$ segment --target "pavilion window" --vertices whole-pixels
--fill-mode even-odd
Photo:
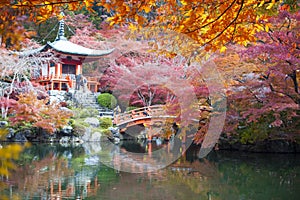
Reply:
[[[62,67],[62,74],[68,74],[70,75],[74,74],[75,76],[76,72],[76,65],[63,64]]]

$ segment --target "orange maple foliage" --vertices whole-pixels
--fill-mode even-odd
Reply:
[[[29,92],[29,93],[18,95],[19,100],[17,102],[18,104],[12,108],[11,108],[10,112],[12,116],[8,119],[12,122],[12,125],[16,125],[23,126],[27,124],[30,126],[42,128],[46,130],[52,135],[57,129],[61,128],[67,124],[69,119],[72,115],[72,112],[67,112],[61,109],[58,104],[47,104],[47,99],[38,100],[37,96],[33,92]]]
[[[268,16],[269,12],[261,12],[261,10],[270,10],[276,8],[283,0],[231,0],[227,1],[219,0],[182,0],[178,1],[170,0],[161,1],[153,0],[145,0],[141,1],[133,0],[100,0],[96,1],[92,0],[85,0],[81,1],[77,0],[29,0],[23,1],[19,0],[15,1],[5,0],[0,2],[0,8],[2,15],[0,22],[0,35],[2,35],[2,43],[6,41],[6,38],[17,38],[21,36],[8,35],[7,28],[3,26],[4,22],[13,21],[15,17],[28,15],[30,20],[37,21],[42,21],[47,19],[53,15],[59,15],[60,10],[79,10],[84,7],[93,12],[92,7],[96,2],[98,6],[104,6],[111,17],[107,18],[111,25],[118,24],[126,24],[133,30],[138,30],[143,27],[145,27],[156,30],[158,29],[169,29],[185,35],[193,39],[201,47],[205,47],[206,50],[214,50],[226,51],[225,45],[231,41],[243,45],[255,40],[254,34],[259,31],[265,29],[264,22]]]
[[[97,5],[103,5],[109,11],[113,10],[115,14],[108,19],[111,25],[116,24],[129,24],[131,29],[135,31],[145,27],[165,29],[172,30],[190,37],[201,47],[205,47],[206,50],[214,50],[226,51],[225,45],[229,42],[246,45],[248,43],[256,40],[254,35],[259,31],[264,29],[264,22],[268,17],[268,12],[258,12],[263,9],[269,10],[276,7],[282,1],[268,0],[270,1],[259,0],[231,0],[227,1],[201,0],[183,0],[179,1],[167,0],[163,2],[152,0],[137,1],[133,0],[129,1],[112,0],[109,4],[104,0]]]
[[[23,26],[23,21],[30,21],[39,22],[44,21],[48,19],[52,16],[58,16],[58,18],[61,18],[60,11],[61,11],[67,8],[69,10],[79,10],[85,7],[92,12],[91,8],[93,4],[94,0],[46,0],[48,1],[40,0],[18,0],[14,1],[8,0],[0,1],[0,14],[1,12],[0,21],[0,45],[9,48],[20,49],[20,42],[25,38],[29,36],[27,34],[32,32],[26,32]]]

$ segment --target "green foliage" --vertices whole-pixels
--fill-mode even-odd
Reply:
[[[104,93],[100,94],[97,98],[97,102],[103,107],[105,107],[111,109],[115,108],[117,104],[117,99],[112,95],[108,93]]]
[[[126,108],[126,111],[130,111],[138,108],[139,107],[132,106],[130,106]]]
[[[100,132],[107,136],[111,136],[111,131],[107,129],[104,129]]]
[[[86,130],[86,128],[90,126],[89,124],[80,119],[76,119],[78,120],[73,120],[71,126],[73,127],[74,135],[79,136],[83,136],[85,134]]]
[[[284,4],[289,6],[291,12],[295,12],[300,9],[299,0],[298,2],[294,0],[284,0],[283,3]]]
[[[90,127],[90,125],[88,123],[84,122],[85,118],[98,116],[99,113],[98,110],[91,108],[83,108],[85,109],[77,108],[72,108],[72,110],[74,114],[71,120],[70,120],[72,128],[73,126],[74,135],[78,136],[82,136],[85,134],[86,130],[86,128]]]
[[[10,126],[17,132],[21,132],[27,130],[35,130],[39,129],[37,127],[33,127],[32,123],[28,122],[24,122],[23,125],[15,126]],[[39,128],[41,128],[40,126]]]
[[[244,123],[240,123],[241,127],[246,127],[237,131],[239,135],[239,139],[242,144],[251,143],[253,143],[267,139],[272,132],[275,131],[274,128],[271,128],[269,127],[271,122],[275,120],[272,114],[270,112],[270,114],[264,117],[262,117],[256,122],[252,122],[249,124]]]
[[[251,123],[251,125],[247,127],[248,128],[242,130],[240,136],[240,142],[243,144],[250,143],[254,143],[258,141],[261,141],[268,138],[270,130],[269,132],[268,128],[269,129],[266,125],[265,127],[266,124],[256,123]]]
[[[103,129],[100,127],[92,127],[91,129],[92,133],[98,132],[102,133],[100,132],[103,132]]]
[[[267,139],[291,139],[296,141],[300,141],[298,134],[297,134],[300,127],[300,117],[296,116],[292,117],[290,116],[288,111],[285,110],[278,113],[278,117],[283,123],[279,126],[275,126],[271,124],[276,120],[273,111],[268,113],[269,114],[261,116],[256,122],[246,123],[245,121],[240,123],[239,126],[243,128],[237,130],[238,135],[237,139],[244,144],[249,143],[253,143]]]
[[[78,108],[74,108],[72,109],[74,114],[73,119],[78,119],[82,118],[93,117],[98,116],[99,113],[98,110],[91,108],[83,108],[85,109]]]
[[[106,182],[110,183],[114,181],[117,181],[118,180],[118,176],[115,170],[109,167],[104,166],[106,165],[102,165],[100,170],[98,172],[97,176],[98,180],[103,181],[101,182]]]
[[[80,156],[72,158],[71,163],[72,161],[72,168],[75,170],[82,170],[83,167],[85,163],[85,155],[81,156]]]
[[[100,118],[100,127],[104,129],[108,129],[109,127],[113,126],[112,119],[110,118],[102,117],[104,118]]]
[[[97,6],[95,2],[92,8],[94,12],[91,12],[84,7],[81,9],[74,12],[73,13],[77,14],[82,14],[88,17],[89,21],[90,21],[94,24],[97,29],[100,29],[100,26],[103,21],[103,15],[107,15],[109,14],[105,9],[105,8],[101,6]],[[71,13],[70,11],[70,15],[72,15],[72,11]]]

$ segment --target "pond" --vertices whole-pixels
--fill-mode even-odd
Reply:
[[[174,156],[171,145],[172,142],[166,143],[149,143],[126,141],[118,145],[113,145],[108,141],[100,143],[87,143],[75,146],[62,146],[58,144],[33,144],[25,149],[17,161],[15,170],[7,177],[1,177],[2,185],[0,191],[0,197],[10,199],[41,199],[45,200],[52,199],[89,199],[156,200],[162,199],[183,200],[202,199],[206,200],[227,199],[239,199],[243,200],[254,199],[299,199],[300,191],[300,156],[296,154],[259,154],[223,151],[211,152],[206,158],[198,159],[199,147],[191,145],[181,157],[166,166],[158,167],[159,169],[150,170],[149,166],[157,164],[155,152],[163,146]],[[132,156],[141,153],[141,157]],[[181,147],[180,152],[185,152]],[[158,155],[163,157],[163,152]],[[142,173],[131,173],[133,171]]]

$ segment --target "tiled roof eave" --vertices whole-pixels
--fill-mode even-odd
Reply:
[[[111,53],[115,50],[113,49],[103,50],[99,50],[86,48],[76,44],[72,43],[68,41],[56,41],[59,42],[64,42],[67,46],[68,44],[72,47],[69,48],[65,48],[66,47],[64,45],[63,48],[62,47],[60,43],[60,46],[56,44],[58,43],[52,43],[48,42],[47,44],[49,47],[50,48],[59,53],[63,53],[64,54],[80,56],[87,57],[99,57],[110,54]],[[92,53],[87,53],[86,51],[90,51]],[[77,48],[77,50],[79,49],[81,51],[76,51]],[[70,50],[72,49],[73,51]]]

